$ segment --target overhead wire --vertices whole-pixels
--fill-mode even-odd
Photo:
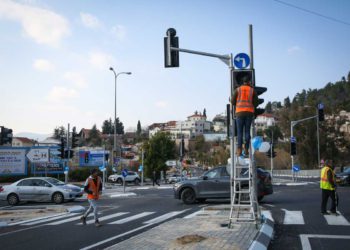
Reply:
[[[281,4],[297,9],[308,13],[311,14],[327,19],[335,22],[350,26],[350,23],[328,16],[322,14],[317,12],[300,7],[280,0],[272,0],[274,1]]]

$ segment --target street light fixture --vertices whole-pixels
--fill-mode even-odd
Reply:
[[[115,153],[117,149],[116,143],[117,145],[117,132],[116,128],[117,124],[116,125],[117,113],[117,83],[117,79],[119,75],[124,74],[130,75],[133,73],[129,72],[122,72],[116,73],[112,66],[108,69],[110,70],[114,73],[115,83],[115,98],[114,111],[115,109],[114,116],[114,145],[113,149]]]

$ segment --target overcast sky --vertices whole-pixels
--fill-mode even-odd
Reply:
[[[287,3],[314,13],[304,11],[274,0],[180,0],[176,1],[158,0],[41,0],[0,0],[0,125],[12,128],[15,134],[21,132],[51,133],[55,127],[69,124],[78,128],[91,128],[95,123],[100,129],[104,120],[114,117],[114,76],[108,67],[113,66],[117,72],[131,71],[133,75],[119,75],[117,85],[117,113],[126,128],[135,127],[139,119],[142,126],[173,120],[184,120],[196,110],[201,112],[206,108],[209,119],[224,111],[229,98],[230,85],[228,67],[218,59],[182,53],[180,55],[180,68],[164,69],[163,38],[168,27],[176,28],[181,48],[190,49],[220,54],[248,53],[248,25],[253,24],[254,48],[254,62],[257,84],[269,88],[264,95],[265,101],[283,101],[287,96],[292,97],[303,89],[323,88],[328,82],[335,82],[347,75],[350,69],[350,15],[350,0],[282,0]]]

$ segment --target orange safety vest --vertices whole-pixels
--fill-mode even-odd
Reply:
[[[238,92],[236,104],[236,113],[243,112],[249,112],[254,113],[253,96],[253,92],[254,92],[252,87],[245,85],[241,85],[237,90]]]
[[[334,186],[329,182],[327,175],[328,171],[331,171],[333,179],[334,182],[334,173],[331,168],[327,167],[329,166],[324,166],[321,171],[320,187],[321,189],[330,190],[335,190]]]
[[[99,176],[98,178],[97,176],[97,181],[95,185],[95,181],[94,183],[93,178],[89,178],[88,181],[88,187],[91,192],[92,190],[92,194],[88,194],[87,197],[89,199],[93,199],[98,200],[99,198],[99,190],[101,181]]]

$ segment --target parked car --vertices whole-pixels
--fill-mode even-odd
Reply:
[[[166,179],[166,182],[171,184],[174,183],[181,181],[185,179],[186,179],[186,177],[182,175],[178,174],[174,174],[170,176]]]
[[[18,181],[12,184],[0,187],[0,200],[7,200],[9,205],[17,205],[21,201],[51,201],[57,204],[63,203],[65,201],[69,200],[73,200],[83,195],[83,189],[75,185],[67,184],[58,180],[54,178],[48,177],[34,177],[32,178],[25,178]]]
[[[208,199],[230,198],[231,195],[230,190],[230,176],[227,170],[226,166],[222,166],[215,168],[208,171],[201,177],[188,179],[174,184],[174,195],[176,199],[180,199],[186,204],[191,204],[197,201],[203,202]],[[265,195],[273,194],[273,190],[270,173],[260,168],[257,168],[257,176],[258,196],[258,200],[261,201]],[[248,182],[244,183],[243,181],[242,187],[247,186]],[[246,173],[242,173],[242,177],[246,176],[249,173],[245,172]]]
[[[139,184],[141,180],[139,176],[136,172],[130,171],[128,171],[128,175],[125,177],[125,181],[128,182],[132,182],[136,184],[134,185],[139,185]],[[108,178],[109,181],[118,183],[119,184],[123,184],[123,176],[120,174],[112,174],[114,175],[110,175]]]
[[[342,172],[338,173],[335,175],[336,181],[337,184],[340,185],[350,185],[350,168],[343,168],[346,169]]]

